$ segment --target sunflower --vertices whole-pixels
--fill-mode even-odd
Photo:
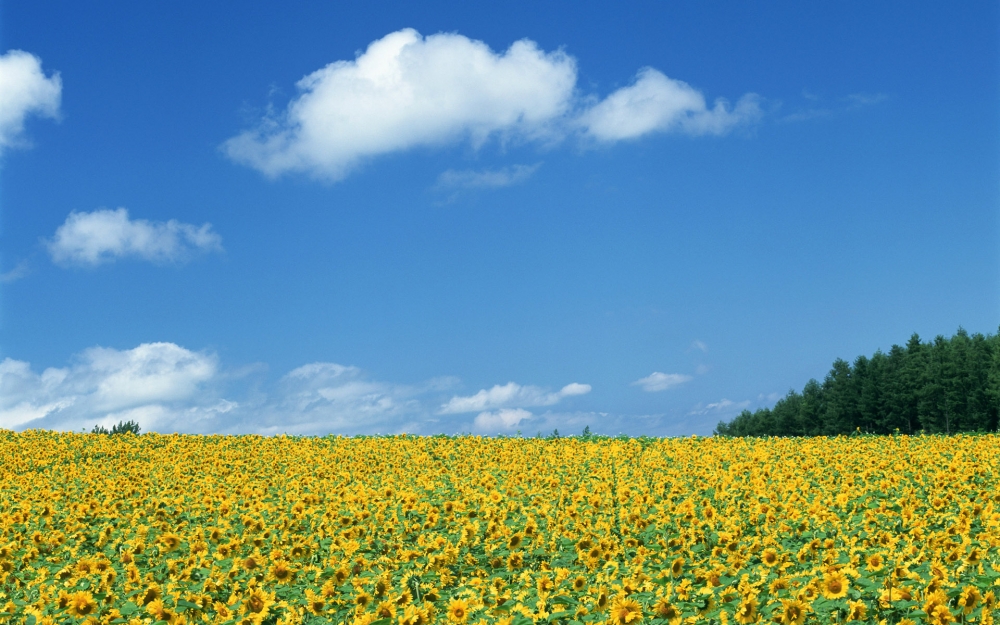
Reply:
[[[160,536],[159,540],[165,552],[170,552],[174,550],[180,545],[181,539],[176,533],[167,533]]]
[[[252,571],[260,566],[260,562],[255,556],[251,555],[242,560],[241,564],[241,568],[247,571]]]
[[[162,599],[157,599],[147,604],[145,608],[147,613],[155,620],[164,621],[168,623],[172,623],[176,620],[177,616],[172,610],[165,605]]]
[[[390,601],[382,601],[376,608],[375,613],[378,619],[394,619],[396,614],[396,606]]]
[[[153,601],[162,598],[162,592],[157,585],[148,586],[143,594],[140,601],[142,605],[147,605]]]
[[[542,576],[537,580],[536,585],[537,591],[540,593],[548,593],[555,589],[555,584],[551,578],[547,576]]]
[[[519,547],[523,542],[523,538],[522,534],[518,533],[513,533],[510,537],[507,542],[508,549],[515,549]]]
[[[846,596],[849,588],[849,583],[845,575],[839,571],[834,571],[826,574],[820,584],[821,592],[826,599],[838,599]]]
[[[581,576],[576,576],[572,582],[572,586],[573,590],[579,592],[583,590],[587,586],[587,581],[585,577]]]
[[[677,577],[681,575],[683,571],[685,562],[682,557],[677,557],[672,563],[670,567],[670,572],[672,576]]]
[[[73,616],[82,617],[86,617],[94,614],[97,610],[97,604],[90,592],[84,591],[78,591],[68,595],[66,608]]]
[[[354,599],[354,603],[357,610],[362,611],[368,607],[372,602],[372,596],[367,593],[363,591],[357,594]]]
[[[249,612],[260,618],[265,617],[268,613],[268,609],[274,602],[272,597],[261,588],[254,588],[246,598],[244,604]]]
[[[864,621],[867,612],[867,608],[866,604],[860,601],[848,601],[848,612],[847,621]]]
[[[460,599],[454,599],[449,604],[447,611],[447,617],[449,621],[456,623],[464,623],[468,617],[469,607],[467,601]]]
[[[993,590],[989,590],[982,598],[984,610],[989,611],[993,610],[997,604],[997,599]]]
[[[667,597],[660,597],[654,606],[653,610],[657,617],[667,620],[672,624],[676,622],[680,622],[681,615],[675,606],[673,606]]]
[[[866,558],[866,567],[868,571],[874,572],[882,570],[885,565],[885,561],[882,555],[878,553],[870,555]]]
[[[772,548],[767,548],[762,552],[761,559],[762,563],[769,567],[773,567],[780,563],[780,558],[776,551]]]
[[[954,622],[955,618],[948,608],[945,604],[937,604],[933,610],[929,615],[929,622],[935,625],[947,625],[950,623]]]
[[[642,612],[639,603],[633,599],[625,597],[618,597],[613,601],[610,613],[610,622],[616,625],[627,625],[633,621],[637,622],[642,619]]]
[[[968,615],[982,602],[982,596],[979,590],[975,587],[971,586],[967,586],[962,591],[958,600],[958,605],[963,608],[963,614]]]
[[[280,583],[284,583],[292,581],[295,577],[295,573],[288,562],[282,560],[278,560],[272,565],[269,577]]]
[[[757,619],[757,608],[758,604],[756,598],[752,596],[744,598],[741,602],[736,611],[735,616],[736,621],[743,625],[754,623]]]
[[[521,568],[524,564],[523,555],[519,552],[514,552],[509,555],[507,559],[507,565],[508,569],[513,570]]]
[[[809,609],[808,605],[801,601],[797,600],[782,600],[781,619],[781,623],[785,625],[803,625],[807,613]]]
[[[596,598],[594,602],[594,610],[598,611],[602,611],[607,608],[609,601],[609,597],[605,591],[601,590]]]

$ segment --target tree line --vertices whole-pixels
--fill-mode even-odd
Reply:
[[[800,393],[792,390],[771,408],[743,411],[730,422],[719,422],[713,434],[725,436],[813,436],[847,434],[859,431],[872,434],[986,432],[997,431],[1000,402],[1000,335],[970,334],[960,327],[951,339],[940,335],[932,341],[923,342],[915,332],[904,347],[894,344],[887,354],[877,350],[872,357],[860,356],[852,364],[838,358],[823,381],[810,380]]]

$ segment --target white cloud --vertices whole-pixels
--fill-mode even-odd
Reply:
[[[858,110],[867,107],[877,105],[889,99],[889,95],[882,93],[856,93],[838,98],[832,105],[820,106],[812,105],[780,118],[780,122],[799,122],[828,117]],[[803,97],[813,103],[823,103],[823,98],[805,91]]]
[[[437,182],[437,187],[448,188],[482,189],[487,188],[500,188],[520,184],[532,176],[540,168],[540,163],[533,165],[515,165],[494,170],[447,170],[440,175]]]
[[[333,431],[345,433],[372,432],[392,433],[412,430],[424,411],[417,397],[426,389],[417,387],[368,380],[357,367],[321,362],[302,366],[285,375],[279,383],[278,391],[268,405],[257,411],[256,431],[263,433],[310,433],[320,431]]]
[[[336,61],[298,81],[299,94],[281,117],[265,119],[259,128],[244,132],[226,142],[222,148],[231,158],[273,176],[289,171],[304,171],[329,180],[341,180],[358,162],[368,157],[423,146],[431,146],[468,139],[478,146],[496,133],[513,138],[535,138],[549,133],[551,123],[569,110],[576,78],[575,60],[560,51],[546,53],[530,40],[518,40],[503,54],[494,53],[485,43],[456,34],[437,34],[425,38],[412,29],[402,29],[372,43],[353,61]]]
[[[475,417],[473,424],[474,431],[486,434],[492,434],[512,431],[522,424],[522,422],[532,419],[533,416],[531,412],[520,408],[510,408],[508,409],[501,409],[493,412],[487,411],[482,412]]]
[[[651,392],[657,392],[667,390],[679,386],[692,380],[692,376],[684,374],[653,372],[653,373],[632,383],[633,386],[640,386],[644,391]]]
[[[873,94],[869,93],[856,93],[854,94],[850,94],[842,99],[847,102],[850,108],[859,108],[865,106],[869,106],[881,103],[888,99],[888,95],[883,93],[877,93]]]
[[[125,207],[114,210],[102,209],[90,213],[72,212],[57,230],[53,239],[45,243],[53,261],[61,265],[77,264],[94,266],[120,258],[134,257],[159,263],[185,261],[195,253],[221,250],[221,238],[212,229],[211,223],[197,226],[172,220],[165,222],[152,222],[140,219],[131,220]]]
[[[469,142],[477,148],[494,136],[503,141],[556,141],[577,132],[603,143],[635,138],[654,132],[677,131],[693,135],[724,134],[737,125],[756,121],[760,116],[759,97],[747,93],[732,107],[722,98],[709,108],[703,95],[685,82],[671,79],[651,67],[640,70],[633,85],[617,90],[602,101],[580,97],[576,89],[576,60],[562,51],[545,52],[527,38],[516,42],[503,53],[494,52],[485,43],[451,32],[424,37],[412,29],[402,29],[373,42],[352,61],[337,61],[302,78],[297,84],[299,93],[279,115],[266,115],[256,127],[229,139],[221,147],[230,158],[273,177],[289,172],[304,172],[329,181],[342,180],[355,167],[371,157],[423,147]],[[518,172],[445,172],[455,185],[503,186],[517,182]]]
[[[10,283],[25,277],[30,273],[30,265],[27,259],[22,259],[11,269],[3,273],[0,273],[0,283]]]
[[[32,54],[19,50],[12,50],[0,56],[0,156],[8,148],[24,145],[23,134],[25,119],[30,115],[53,118],[58,118],[61,95],[61,80],[58,72],[47,78],[41,68],[41,60]]]
[[[115,416],[133,415],[145,429],[161,426],[169,427],[172,421],[198,412],[207,398],[203,389],[217,376],[217,363],[214,355],[193,352],[171,343],[147,343],[125,351],[98,347],[85,350],[71,367],[46,369],[39,374],[32,371],[28,363],[7,358],[0,363],[0,429],[26,425],[60,429],[76,429],[90,426],[102,420],[117,422]]]
[[[699,403],[687,414],[692,415],[716,415],[734,413],[742,410],[748,407],[751,402],[747,400],[736,402],[724,398],[718,402],[709,403],[704,405]]]
[[[591,386],[587,384],[573,383],[567,385],[557,392],[549,392],[535,386],[523,386],[512,382],[502,385],[496,385],[489,389],[483,389],[471,396],[455,396],[440,407],[440,414],[455,414],[493,410],[501,408],[529,407],[554,405],[566,397],[585,394],[591,392]]]
[[[707,344],[700,340],[695,339],[692,343],[690,349],[696,349],[704,353],[708,353],[708,348]]]
[[[717,99],[712,108],[708,108],[704,96],[685,82],[669,78],[655,69],[645,68],[639,71],[633,84],[619,89],[584,113],[579,120],[589,136],[604,142],[632,139],[654,132],[677,131],[692,135],[723,134],[738,125],[757,121],[761,115],[759,96],[746,94],[731,108],[725,99]]]

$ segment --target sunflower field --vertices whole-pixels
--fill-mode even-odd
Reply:
[[[528,624],[833,623],[993,623],[1000,586],[1000,435],[778,439],[680,438],[675,439],[419,437],[291,437],[74,434],[0,431],[0,622],[34,625],[127,624],[131,625],[335,623],[347,625]]]

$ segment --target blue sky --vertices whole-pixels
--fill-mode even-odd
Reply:
[[[598,432],[661,435],[709,434],[716,423],[824,376],[832,362],[904,343],[911,333],[997,332],[1000,297],[1000,10],[994,2],[951,7],[935,3],[423,3],[128,3],[6,3],[0,13],[0,427],[74,429],[135,418],[148,430],[197,432],[428,433]]]

